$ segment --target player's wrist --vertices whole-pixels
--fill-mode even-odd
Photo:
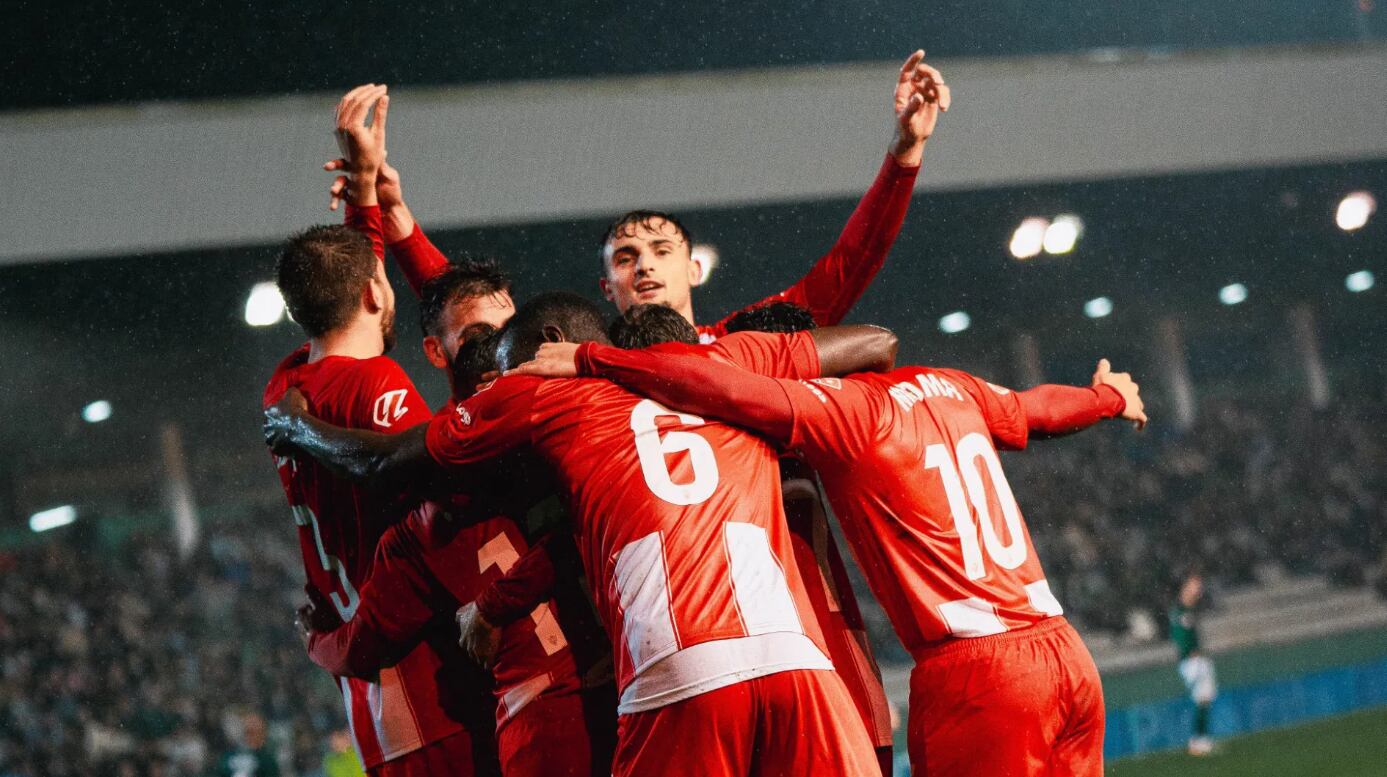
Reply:
[[[917,167],[921,164],[924,150],[928,137],[913,138],[905,135],[898,129],[888,148],[888,153],[901,167]]]

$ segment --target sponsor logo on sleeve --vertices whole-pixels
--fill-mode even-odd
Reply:
[[[1011,393],[1010,389],[1005,388],[988,382],[987,385],[996,393],[1000,395],[1006,395]]]
[[[472,425],[473,421],[471,414],[463,403],[459,403],[455,409],[458,416],[462,424],[466,426]]]
[[[842,381],[838,378],[828,377],[830,378],[824,378],[812,379],[811,382],[820,386],[836,390],[842,390]]]
[[[373,420],[376,425],[385,428],[390,428],[393,424],[407,413],[405,402],[408,392],[407,388],[385,392],[376,399],[373,411]]]

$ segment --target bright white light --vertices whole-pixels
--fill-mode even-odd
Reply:
[[[1110,314],[1113,309],[1113,303],[1108,297],[1099,297],[1087,301],[1084,306],[1084,312],[1087,317],[1092,318],[1101,318]]]
[[[84,421],[91,423],[98,423],[109,419],[112,413],[112,406],[110,402],[105,400],[99,400],[90,403],[84,407],[81,414]]]
[[[699,279],[695,285],[702,285],[708,281],[711,275],[718,265],[719,255],[716,247],[710,244],[694,244],[691,250],[691,259],[700,269]]]
[[[1046,218],[1031,217],[1022,221],[1013,234],[1009,247],[1011,254],[1018,259],[1026,259],[1036,256],[1042,251],[1049,222]]]
[[[947,334],[953,334],[961,332],[968,329],[971,324],[971,318],[966,312],[960,311],[956,311],[943,316],[939,321],[939,327],[941,331]]]
[[[1056,217],[1045,230],[1042,244],[1045,251],[1053,255],[1064,254],[1073,250],[1078,239],[1081,235],[1083,227],[1082,220],[1077,216],[1070,214],[1063,214]]]
[[[247,299],[244,315],[246,323],[252,326],[260,327],[273,325],[282,320],[285,312],[285,303],[275,284],[271,282],[262,282],[256,284],[252,289]]]
[[[1345,280],[1345,286],[1351,292],[1362,292],[1373,288],[1375,281],[1373,273],[1367,270],[1362,270],[1348,275]]]
[[[1223,287],[1219,292],[1219,298],[1222,303],[1226,305],[1236,305],[1242,302],[1247,298],[1248,292],[1246,287],[1240,283],[1234,283]]]
[[[1339,228],[1345,231],[1354,231],[1364,226],[1375,211],[1376,205],[1375,198],[1367,191],[1358,191],[1346,195],[1340,202],[1336,211],[1335,220]]]
[[[41,532],[67,525],[75,521],[76,517],[76,509],[70,505],[64,505],[39,512],[32,515],[29,520],[30,529],[34,532]]]

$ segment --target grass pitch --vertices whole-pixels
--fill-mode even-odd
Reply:
[[[1125,759],[1111,763],[1105,771],[1111,777],[1387,777],[1387,707],[1338,717],[1290,728],[1256,733],[1221,741],[1215,754],[1198,758],[1181,753],[1163,753]]]

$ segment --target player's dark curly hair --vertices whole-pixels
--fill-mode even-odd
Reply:
[[[519,307],[516,313],[501,331],[497,347],[496,362],[499,369],[507,370],[533,358],[540,345],[560,337],[565,341],[576,343],[590,341],[609,343],[604,316],[595,303],[577,294],[561,291],[553,291],[538,295]]]
[[[614,239],[633,233],[636,227],[643,227],[650,230],[658,230],[657,220],[671,225],[691,249],[693,244],[690,232],[675,216],[663,212],[648,210],[634,210],[624,214],[609,224],[598,246],[599,262],[604,276],[607,270],[607,262],[605,252],[606,245]]]
[[[726,330],[730,333],[741,331],[753,331],[785,334],[816,329],[817,325],[811,312],[802,306],[789,302],[774,302],[739,312],[727,321]]]
[[[608,329],[608,334],[613,344],[624,349],[638,349],[665,342],[680,342],[697,345],[699,338],[696,329],[680,314],[667,306],[656,304],[639,304],[630,307],[620,316],[613,320]]]
[[[482,376],[497,369],[496,352],[500,337],[500,330],[491,329],[468,337],[460,346],[451,365],[453,384],[461,399],[473,394],[473,390],[482,380]]]
[[[363,289],[374,276],[379,259],[375,255],[370,241],[359,232],[343,225],[324,225],[312,227],[292,236],[283,247],[276,263],[276,281],[290,315],[304,330],[309,337],[318,337],[348,324],[361,302]]]
[[[510,291],[512,282],[497,260],[491,257],[467,256],[451,264],[447,270],[426,282],[421,291],[420,326],[425,335],[438,337],[443,334],[439,329],[443,312],[447,307],[455,302],[469,298]]]

